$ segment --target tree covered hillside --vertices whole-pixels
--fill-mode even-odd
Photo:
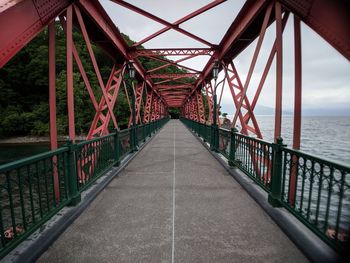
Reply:
[[[0,71],[0,137],[19,136],[31,135],[38,136],[49,135],[48,76],[48,31],[44,30],[24,48],[8,63]],[[57,24],[56,39],[56,49],[57,121],[58,133],[65,136],[67,132],[66,79],[66,68],[65,37],[64,32],[61,26]],[[75,63],[74,68],[75,122],[76,120],[76,132],[78,135],[87,133],[95,113],[87,91],[76,64]],[[89,57],[85,43],[79,31],[74,30],[73,34],[73,38],[96,98],[99,101],[101,94],[93,67]],[[125,93],[119,92],[115,113],[119,126],[122,128],[126,127],[130,113]],[[98,47],[95,44],[93,47],[101,73],[105,83],[106,83],[113,65],[112,59],[108,56]],[[145,58],[140,58],[145,69],[161,65],[164,63],[158,61]],[[158,73],[177,73],[183,71],[173,66],[163,69]],[[130,46],[133,42],[128,36],[122,35]]]

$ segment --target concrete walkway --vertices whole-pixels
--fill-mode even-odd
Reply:
[[[196,139],[179,121],[170,121],[160,132],[138,155],[126,168],[93,202],[83,213],[59,238],[37,262],[167,262],[307,262],[304,256],[269,217]]]

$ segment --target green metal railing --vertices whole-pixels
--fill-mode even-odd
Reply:
[[[231,131],[229,130],[220,128],[219,130],[218,137],[219,144],[218,145],[218,149],[217,149],[221,154],[227,158],[229,158],[230,153],[231,141]]]
[[[231,132],[232,142],[232,150],[228,158],[230,161],[231,166],[236,166],[246,174],[254,181],[266,191],[269,192],[271,191],[271,177],[273,168],[272,164],[272,160],[273,154],[272,144],[262,140],[254,138],[249,137],[238,133],[234,131]]]
[[[123,158],[130,153],[132,149],[131,148],[131,129],[129,128],[130,129],[126,129],[119,132],[118,140],[119,154],[119,159],[121,159]]]
[[[231,131],[219,129],[218,139],[219,143],[217,151],[227,158],[229,165],[240,169],[268,193],[269,202],[274,206],[283,206],[322,239],[339,252],[343,253],[349,245],[350,233],[350,167],[339,164],[308,154],[287,148],[279,138],[276,143],[271,143],[255,138],[243,135],[232,129]],[[186,126],[208,142],[208,133],[210,126],[182,118],[181,120]],[[202,126],[207,127],[204,133]]]
[[[0,166],[0,237],[1,241],[0,248],[0,256],[2,257],[22,241],[62,208],[70,202],[70,196],[68,176],[69,147],[63,147],[57,150],[37,155]]]
[[[210,142],[211,136],[211,126],[209,125],[204,124],[192,121],[191,120],[182,118],[181,121],[187,125],[185,126],[187,126],[199,136],[203,138],[205,142]]]
[[[79,191],[83,191],[102,174],[103,174],[113,166],[116,160],[115,153],[114,144],[115,134],[111,134],[106,136],[101,137],[87,141],[81,142],[73,146],[74,148],[76,160],[76,170],[78,181],[78,187]]]
[[[130,141],[130,129],[125,129],[108,135],[75,144],[68,141],[66,145],[54,151],[47,152],[0,166],[0,259],[36,230],[66,205],[76,205],[80,200],[80,194],[113,166],[117,166],[131,152]],[[168,121],[168,117],[154,122],[137,126],[137,143],[142,144]]]
[[[281,204],[323,239],[335,247],[346,250],[346,243],[349,244],[350,224],[350,168],[343,165],[332,162],[298,151],[282,147],[281,151],[282,157],[282,173]]]

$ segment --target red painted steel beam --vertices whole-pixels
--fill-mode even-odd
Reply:
[[[156,78],[159,79],[182,78],[194,78],[198,77],[199,74],[195,73],[171,73],[167,74],[165,73],[161,73],[157,74],[153,73],[154,74],[149,74],[146,76],[152,79]]]
[[[195,87],[190,95],[206,80],[210,80],[212,77],[212,68],[215,60],[222,60],[229,62],[253,42],[260,32],[261,25],[266,8],[270,1],[262,0],[247,0],[237,16],[227,31],[220,43],[216,48],[216,50],[209,61],[208,61],[196,83]]]
[[[72,1],[66,0],[46,1],[42,0],[34,1],[31,0],[15,1],[6,0],[8,1],[1,1],[0,8],[0,68],[2,67],[16,54],[39,33],[64,10],[65,10]]]
[[[227,0],[216,0],[191,13],[177,21],[172,24],[173,26],[177,27],[181,24],[205,12],[226,1]],[[142,40],[135,44],[134,45],[134,46],[138,46],[162,34],[166,32],[171,29],[169,26],[166,27],[158,31]]]
[[[304,1],[296,0],[279,0],[285,9],[289,10],[298,15],[302,20],[319,34],[334,47],[344,56],[350,60],[350,36],[349,32],[350,24],[350,6],[349,2],[340,0],[308,0]],[[231,61],[251,43],[258,36],[259,30],[257,26],[261,24],[262,19],[261,15],[270,1],[260,0],[247,0],[243,7],[230,27],[214,53],[208,62],[196,84],[197,88],[206,79],[212,79],[211,73],[213,64],[215,60]]]
[[[167,100],[168,101],[181,100],[181,101],[185,99],[186,97],[186,95],[182,96],[176,95],[178,96],[174,95],[172,96],[166,96]]]
[[[75,140],[75,117],[74,103],[73,80],[73,36],[72,32],[73,28],[73,11],[72,6],[68,6],[66,13],[66,73],[67,93],[67,97],[68,119],[68,126],[69,138],[74,144]]]
[[[166,26],[166,27],[177,31],[210,47],[213,47],[214,45],[203,39],[183,29],[176,25],[170,23],[152,14],[137,7],[122,0],[110,0],[126,8],[142,15],[148,18]],[[138,46],[146,41],[137,43]]]
[[[293,149],[300,149],[301,128],[302,110],[302,56],[301,33],[301,26],[300,19],[294,15],[294,61],[295,67],[294,65],[295,74],[294,72],[295,78],[294,83],[295,87],[294,106],[294,115],[293,136]]]
[[[283,66],[283,54],[282,47],[283,49],[282,30],[282,8],[278,1],[275,5],[276,28],[276,85],[275,108],[275,119],[274,136],[274,140],[276,144],[278,138],[281,137],[282,122],[282,96],[283,74],[282,70]]]
[[[49,104],[50,126],[50,147],[51,151],[56,150],[58,147],[57,135],[56,112],[56,54],[55,50],[56,40],[56,32],[55,23],[51,22],[49,25]],[[53,156],[52,160],[53,164],[53,179],[55,198],[59,202],[60,198],[59,179],[57,167],[55,164],[57,164],[57,157]]]
[[[55,50],[56,42],[56,30],[54,22],[49,24],[49,101],[50,123],[50,142],[51,150],[56,150],[58,146],[57,138],[56,111],[56,54]]]
[[[306,24],[321,36],[345,57],[350,60],[350,3],[349,1],[339,0],[279,0],[283,5],[296,15]]]
[[[198,56],[203,55],[207,55],[211,56],[214,52],[214,49],[208,48],[204,49],[200,48],[167,48],[163,49],[140,49],[133,52],[134,57],[147,56],[183,56],[194,55]]]
[[[121,35],[118,29],[103,8],[98,1],[84,0],[80,0],[79,4],[88,16],[92,21],[89,27],[89,31],[94,33],[89,35],[96,35],[105,36],[105,38],[97,39],[97,43],[108,42],[112,44],[115,49],[109,54],[113,56],[116,53],[120,53],[124,61],[131,59],[128,53],[128,46]],[[111,52],[111,49],[107,50]]]
[[[180,96],[182,95],[167,95],[169,96],[165,96],[165,97],[167,101],[176,100],[184,100],[186,97],[186,95]]]
[[[97,26],[102,33],[106,35],[106,40],[113,43],[115,51],[119,52],[123,57],[123,62],[132,60],[133,57],[128,46],[124,40],[121,34],[110,18],[101,5],[98,1],[84,0],[80,0],[79,3],[86,13],[93,21]],[[139,61],[135,59],[134,66],[137,72],[140,79],[145,80],[148,86],[153,89],[156,95],[159,96],[158,92],[152,87],[154,86],[153,82],[145,77],[146,74],[144,69]]]
[[[193,68],[178,64],[179,63],[192,58],[197,56],[195,55],[190,55],[190,56],[174,61],[170,61],[163,58],[151,56],[148,58],[156,60],[167,63],[163,65],[149,70],[148,69],[147,73],[153,72],[161,69],[166,68],[172,65],[178,67],[194,72],[199,74],[200,72],[194,69]]]
[[[160,94],[164,97],[169,96],[178,96],[185,97],[188,95],[188,91],[187,93],[177,92],[178,93],[172,92],[163,92]]]
[[[157,90],[172,89],[187,89],[192,88],[192,85],[156,85],[155,88],[159,89]]]

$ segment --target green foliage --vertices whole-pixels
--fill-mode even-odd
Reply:
[[[0,137],[32,135],[40,136],[49,135],[48,74],[48,31],[44,30],[15,56],[6,66],[0,69]],[[57,23],[56,28],[56,92],[57,114],[57,127],[59,135],[67,135],[68,127],[66,95],[66,47],[65,34],[61,26]],[[94,116],[95,110],[76,63],[74,66],[74,98],[76,135],[87,134]],[[74,28],[73,33],[74,42],[94,93],[95,97],[98,103],[102,93],[84,40],[80,32]],[[128,102],[125,92],[121,88],[114,111],[119,127],[124,129],[128,125],[130,113]],[[112,59],[100,48],[93,44],[93,49],[104,83],[107,83],[113,64]],[[164,65],[167,62],[146,58],[139,58],[146,70]],[[171,66],[160,70],[156,73],[174,73],[187,72],[174,66]],[[129,46],[135,43],[126,35],[122,35]],[[173,114],[180,114],[175,109]],[[186,79],[187,83],[194,80]],[[111,123],[110,128],[114,128]]]
[[[180,115],[180,109],[176,108],[171,108],[170,107],[169,112],[171,119],[179,119]]]

